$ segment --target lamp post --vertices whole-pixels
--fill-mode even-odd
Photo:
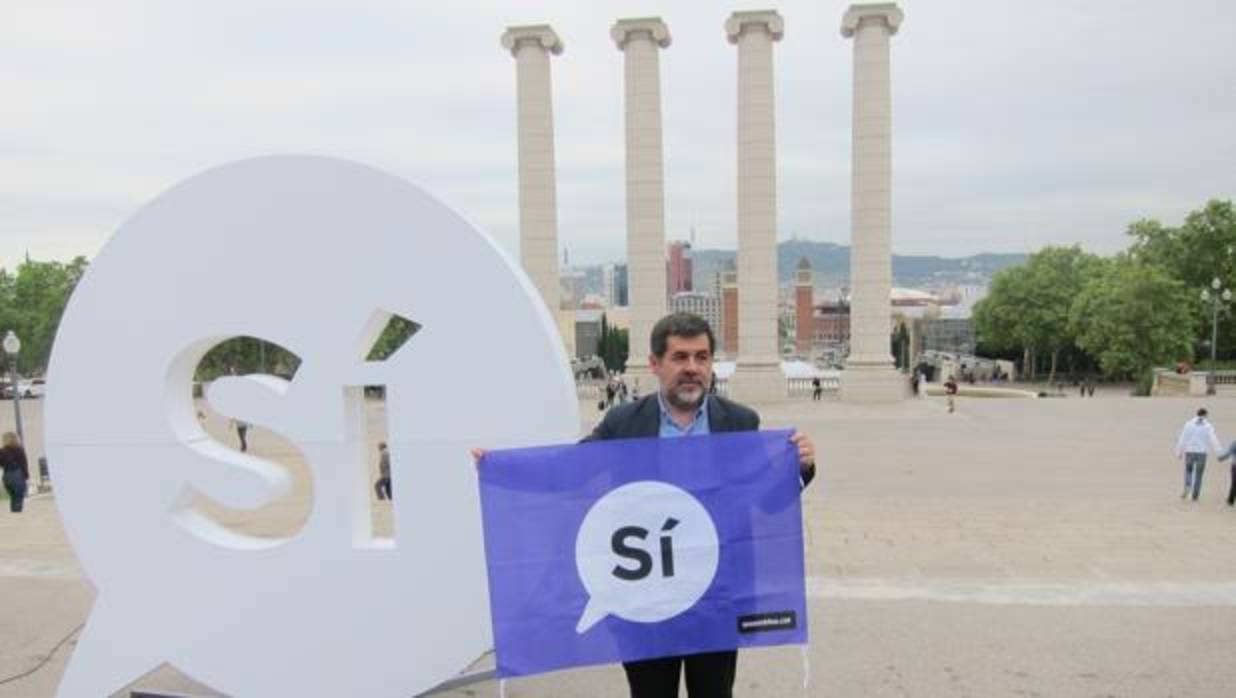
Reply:
[[[15,332],[9,329],[3,340],[3,348],[9,359],[10,374],[16,429],[19,440],[24,448],[25,444],[20,408],[20,392],[18,383],[17,364],[17,357],[21,347],[21,343]]]
[[[1211,302],[1212,310],[1212,332],[1210,344],[1211,354],[1210,379],[1211,389],[1213,389],[1217,355],[1217,323],[1220,306],[1232,301],[1232,292],[1230,288],[1223,288],[1221,280],[1216,277],[1211,284],[1211,289],[1202,289],[1200,296],[1203,303]]]

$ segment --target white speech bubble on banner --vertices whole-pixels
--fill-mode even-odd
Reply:
[[[582,635],[608,615],[639,623],[656,623],[672,618],[692,607],[705,593],[714,579],[719,562],[718,536],[713,520],[705,507],[693,495],[678,487],[661,481],[638,481],[613,489],[592,505],[581,524],[576,541],[576,567],[589,599],[577,625],[576,631]]]
[[[531,445],[572,440],[579,431],[578,407],[568,363],[555,325],[531,283],[491,240],[434,199],[403,180],[357,163],[318,157],[280,156],[242,161],[204,172],[162,194],[127,221],[96,258],[65,311],[52,356],[46,411],[47,450],[57,483],[57,503],[70,540],[99,595],[59,688],[60,698],[99,698],[167,662],[214,689],[239,698],[355,696],[405,698],[453,677],[492,645],[475,469],[466,448]],[[307,460],[315,493],[308,519],[297,535],[281,540],[239,535],[196,511],[194,502],[206,496],[230,507],[253,508],[276,499],[288,489],[285,469],[212,440],[197,422],[191,395],[194,368],[211,347],[234,336],[254,336],[284,346],[303,360],[291,382],[257,376],[219,381],[207,395],[217,411],[271,430],[293,444]],[[389,449],[395,471],[394,540],[376,540],[371,533],[362,390],[365,385],[386,386]],[[383,362],[366,362],[367,351],[392,313],[416,321],[422,328],[397,352]]]

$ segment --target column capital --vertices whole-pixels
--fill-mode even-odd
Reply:
[[[502,46],[515,55],[520,45],[525,42],[533,42],[555,55],[560,55],[564,48],[564,44],[554,30],[547,24],[508,27],[501,37]]]
[[[671,37],[667,25],[658,17],[649,17],[645,18],[618,19],[611,29],[611,36],[619,50],[624,50],[627,43],[634,34],[647,33],[660,48],[667,48],[671,43]]]
[[[746,28],[759,28],[768,33],[773,41],[779,41],[784,35],[784,20],[776,10],[763,10],[761,11],[736,11],[725,21],[725,28],[729,42],[736,44]]]
[[[883,23],[890,35],[895,35],[905,15],[896,3],[874,3],[872,4],[855,4],[850,6],[843,17],[841,31],[843,37],[848,38],[853,37],[863,20]]]

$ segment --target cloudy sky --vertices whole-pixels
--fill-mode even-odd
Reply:
[[[94,254],[133,210],[171,185],[210,166],[253,155],[301,151],[355,159],[389,170],[426,188],[515,251],[517,239],[514,61],[498,42],[506,25],[550,22],[566,42],[566,52],[553,60],[561,243],[575,262],[605,261],[624,255],[622,60],[607,32],[618,17],[659,15],[669,24],[674,44],[661,55],[668,238],[686,238],[694,227],[699,246],[732,247],[735,241],[735,48],[726,42],[722,25],[731,10],[776,7],[786,20],[786,36],[775,48],[780,235],[845,243],[848,239],[851,43],[838,34],[846,3],[808,0],[739,6],[713,2],[552,2],[270,1],[229,2],[4,0],[0,38],[0,266],[11,268],[26,251],[39,260]],[[1181,0],[1175,3],[1104,0],[904,0],[906,22],[893,40],[894,140],[894,248],[897,253],[959,256],[1076,243],[1105,254],[1124,248],[1126,224],[1146,216],[1173,223],[1208,199],[1236,197],[1236,4],[1226,0]]]

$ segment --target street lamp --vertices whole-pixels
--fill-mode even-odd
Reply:
[[[1212,311],[1211,364],[1212,381],[1216,365],[1217,343],[1217,322],[1220,305],[1230,302],[1233,298],[1231,288],[1223,288],[1221,280],[1215,276],[1211,284],[1211,289],[1202,289],[1200,296],[1203,303],[1211,303]]]
[[[14,331],[8,330],[3,340],[3,348],[9,359],[10,374],[16,430],[20,443],[25,447],[25,443],[20,408],[20,395],[17,370],[17,356],[21,348],[21,343]]]

